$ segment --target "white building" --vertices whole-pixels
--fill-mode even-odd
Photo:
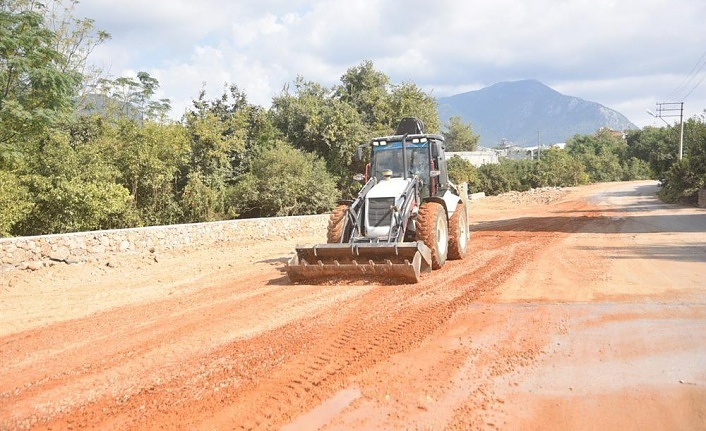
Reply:
[[[471,163],[473,166],[478,167],[484,164],[491,163],[499,163],[499,156],[497,151],[490,149],[486,149],[484,148],[476,151],[454,152],[447,152],[446,155],[447,160],[453,156],[457,156]]]

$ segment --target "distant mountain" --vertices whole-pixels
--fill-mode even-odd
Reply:
[[[504,140],[520,146],[535,146],[538,141],[544,145],[562,142],[576,134],[593,134],[602,127],[620,131],[638,128],[623,115],[618,112],[597,103],[562,94],[536,80],[523,80],[511,82],[501,82],[482,89],[447,97],[438,98],[440,119],[446,122],[451,116],[459,116],[465,122],[470,122],[474,132],[480,135],[479,145],[486,147],[496,147]]]

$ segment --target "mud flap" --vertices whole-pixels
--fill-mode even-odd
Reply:
[[[431,272],[431,250],[422,242],[401,243],[322,244],[311,246],[296,246],[296,253],[287,264],[285,269],[289,278],[292,282],[300,282],[312,279],[335,277],[350,277],[361,276],[394,278],[409,283],[419,283],[421,272]]]

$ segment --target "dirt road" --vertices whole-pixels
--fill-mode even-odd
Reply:
[[[217,250],[193,250],[186,254],[121,260],[109,266],[66,265],[15,274],[1,286],[0,304],[0,430],[51,429],[328,430],[371,429],[402,430],[706,430],[706,210],[661,204],[655,197],[655,182],[595,184],[556,192],[548,199],[528,199],[519,195],[483,200],[472,204],[472,250],[464,261],[452,261],[414,285],[335,280],[319,285],[290,285],[282,269],[296,242],[314,242],[325,237],[226,246]]]

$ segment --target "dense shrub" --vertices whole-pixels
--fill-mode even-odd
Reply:
[[[481,186],[480,179],[477,168],[472,165],[469,161],[465,160],[458,156],[453,156],[447,160],[447,167],[450,180],[456,184],[466,183],[468,186],[468,192],[471,193],[482,191]]]
[[[335,180],[327,171],[324,161],[310,153],[298,150],[287,144],[281,143],[264,152],[260,159],[253,161],[252,169],[241,177],[235,187],[233,207],[240,216],[254,217],[285,216],[328,212],[334,206],[337,193]]]
[[[577,160],[569,155],[566,151],[558,149],[550,149],[543,152],[541,158],[534,166],[534,170],[531,183],[532,187],[545,187],[549,186],[556,187],[558,186],[563,187],[574,186],[587,183],[589,178],[585,171],[584,166]]]
[[[665,174],[665,178],[662,182],[663,186],[659,193],[660,198],[666,202],[675,203],[694,204],[697,202],[699,189],[706,186],[706,173],[698,160],[692,159],[684,159],[673,164],[669,171]]]

